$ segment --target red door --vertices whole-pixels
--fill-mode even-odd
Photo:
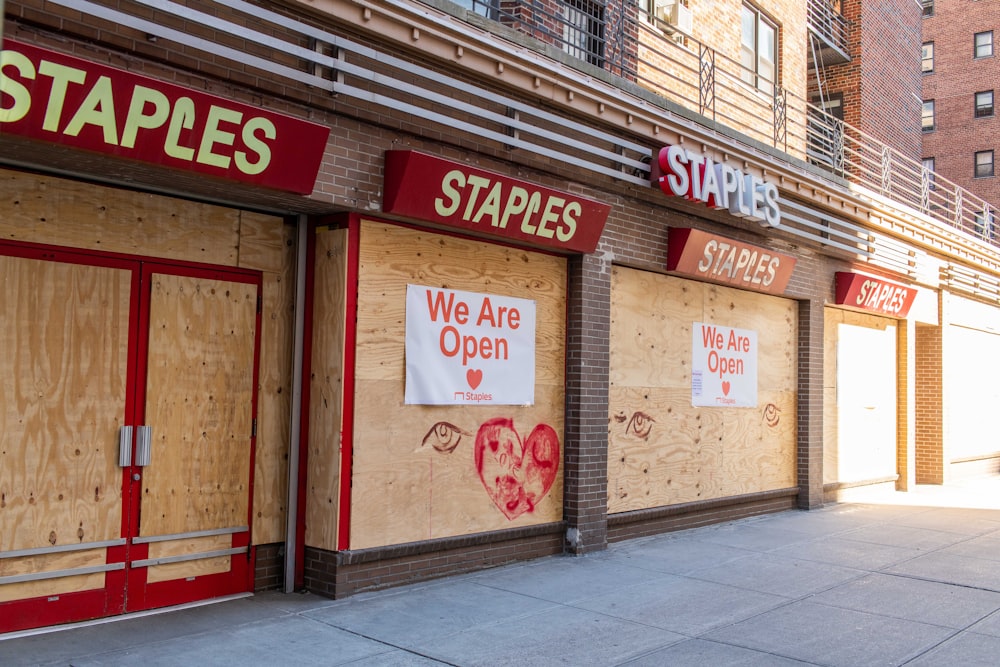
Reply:
[[[253,272],[169,264],[28,245],[0,244],[0,272],[7,280],[0,298],[0,525],[0,632],[103,616],[252,590],[250,527],[259,329],[259,275]]]

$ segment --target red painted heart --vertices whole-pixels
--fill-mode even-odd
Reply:
[[[545,424],[538,424],[523,443],[514,427],[512,419],[500,417],[484,422],[477,432],[474,451],[476,469],[489,497],[508,519],[512,520],[525,513],[531,513],[549,491],[556,477],[560,459],[560,444],[555,429]]]
[[[722,384],[722,388],[724,395],[728,396],[731,386],[730,382],[728,381],[723,381]]]
[[[471,369],[467,371],[467,381],[471,389],[475,390],[480,384],[483,378],[483,371]]]

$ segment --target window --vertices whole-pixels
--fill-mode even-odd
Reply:
[[[927,42],[922,45],[922,73],[928,73],[933,72],[934,66],[934,42]]]
[[[604,63],[604,29],[603,4],[587,0],[569,0],[562,3],[563,37],[563,50],[570,55],[582,59],[595,66],[602,67]]]
[[[992,236],[991,229],[992,216],[985,211],[978,211],[974,213],[973,230],[975,234],[989,239]]]
[[[929,132],[935,130],[935,104],[934,100],[923,101],[922,112],[921,127],[923,132]]]
[[[484,17],[496,20],[497,19],[499,0],[453,0],[458,4]]]
[[[992,177],[994,174],[994,150],[988,150],[986,151],[979,151],[975,153],[975,177],[978,178]]]
[[[987,31],[974,34],[974,57],[978,58],[993,57],[993,31]]]
[[[984,91],[975,93],[975,110],[974,114],[976,118],[989,117],[994,115],[994,91]]]
[[[935,160],[932,156],[931,158],[922,158],[922,179],[926,178],[928,189],[933,191],[935,188]]]
[[[934,0],[922,0],[922,17],[930,17],[934,16]]]
[[[742,77],[745,82],[771,94],[777,79],[777,25],[751,6],[743,5],[741,15],[741,64],[743,68]]]

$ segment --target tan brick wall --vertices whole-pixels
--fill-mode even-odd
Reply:
[[[944,482],[942,402],[942,364],[943,360],[942,331],[939,326],[917,324],[915,339],[916,367],[915,414],[915,452],[916,484],[940,484]]]

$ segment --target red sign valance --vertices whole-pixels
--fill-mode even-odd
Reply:
[[[671,228],[668,233],[668,247],[667,270],[704,280],[771,294],[781,294],[785,291],[796,262],[796,258],[763,248],[691,228]]]
[[[0,57],[0,133],[10,134],[303,194],[312,193],[330,131],[327,127],[67,55],[6,39]]]
[[[511,240],[570,251],[588,253],[595,250],[610,211],[610,205],[414,151],[386,151],[383,212],[390,213],[501,237]]]
[[[906,318],[917,294],[917,288],[898,284],[884,279],[851,272],[836,272],[836,303],[840,305],[899,318]]]

